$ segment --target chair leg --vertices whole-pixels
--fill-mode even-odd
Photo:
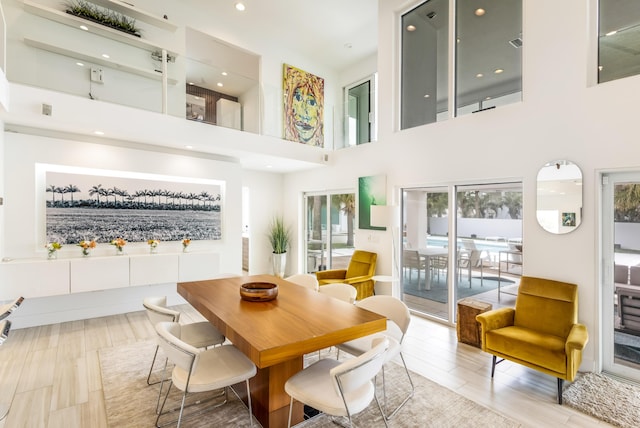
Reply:
[[[250,427],[253,427],[252,405],[251,396],[251,392],[250,388],[249,379],[245,379],[246,384],[248,403],[248,410],[250,422]]]
[[[400,357],[402,361],[403,365],[411,387],[411,389],[409,393],[404,399],[389,415],[385,415],[385,419],[389,420],[395,416],[398,412],[414,395],[415,387],[406,364],[402,353],[400,353]],[[384,406],[385,410],[387,409],[386,394],[386,386],[384,374],[384,365],[382,370],[383,378],[383,386],[384,402]]]
[[[388,428],[387,419],[381,406],[376,394],[374,392],[374,398],[375,400],[381,415],[386,428]],[[353,427],[352,423],[351,422],[351,418],[349,414],[349,418],[350,426]]]
[[[292,411],[293,405],[293,397],[291,397],[290,400],[289,412],[288,419],[288,423],[287,427],[290,428],[291,428]]]
[[[563,396],[562,398],[563,393],[562,388],[563,390],[563,379],[559,378],[557,378],[557,384],[558,392],[557,390],[558,398],[558,402],[561,406],[563,403]]]
[[[491,378],[493,378],[494,377],[495,369],[497,362],[497,357],[494,355],[493,354],[492,361]]]
[[[157,416],[155,424],[156,428],[160,428],[161,427],[159,424],[159,420],[162,414],[162,411],[166,403],[170,391],[171,389],[172,383],[170,380],[169,386],[167,390],[167,392],[160,408],[158,412],[157,410]]]
[[[159,381],[153,382],[151,384],[150,379],[158,353],[159,345],[156,345],[156,349],[155,350],[154,355],[149,371],[147,379],[147,385],[154,385],[158,383],[159,383]]]

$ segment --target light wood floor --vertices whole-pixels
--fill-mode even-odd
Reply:
[[[117,346],[153,337],[154,333],[144,311],[127,314],[11,331],[8,339],[0,349],[0,403],[12,403],[9,415],[0,424],[0,428],[29,427],[83,427],[98,428],[107,427],[98,354],[98,349]],[[603,427],[608,425],[556,403],[556,379],[508,362],[499,365],[494,380],[490,379],[490,356],[472,346],[457,343],[456,329],[414,316],[406,339],[405,358],[410,369],[475,401],[520,422],[527,427]],[[188,305],[178,306],[183,313],[182,322],[191,322],[204,319]]]

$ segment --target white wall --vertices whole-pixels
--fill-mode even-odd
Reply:
[[[285,180],[285,209],[294,209],[300,192],[349,187],[356,190],[358,176],[387,174],[388,200],[397,204],[399,187],[438,185],[444,183],[469,183],[523,180],[523,235],[526,251],[524,274],[578,283],[580,303],[579,319],[587,325],[591,337],[584,354],[585,368],[593,369],[597,356],[599,328],[598,323],[601,266],[598,257],[598,226],[599,216],[597,175],[598,171],[628,168],[640,169],[640,147],[637,143],[637,101],[628,95],[640,92],[640,75],[596,86],[588,86],[586,77],[590,56],[587,2],[572,0],[561,2],[549,0],[525,1],[523,64],[524,102],[399,132],[395,113],[398,71],[395,67],[398,49],[398,38],[395,32],[396,14],[415,4],[400,0],[379,2],[380,14],[378,65],[380,81],[380,142],[333,153],[330,168],[288,175]],[[583,222],[577,230],[567,235],[553,235],[544,231],[536,222],[536,175],[541,166],[554,159],[567,159],[576,163],[584,173]],[[379,244],[377,249],[388,261],[389,245]],[[356,246],[363,246],[363,231],[356,231]],[[548,28],[562,28],[563,43],[557,43],[558,34]],[[391,273],[391,265],[380,265],[378,272]]]

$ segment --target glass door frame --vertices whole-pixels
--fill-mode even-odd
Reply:
[[[631,183],[640,183],[640,171],[632,171],[612,172],[602,171],[597,174],[600,184],[600,218],[599,237],[600,243],[597,258],[602,263],[596,263],[596,269],[600,285],[596,296],[599,331],[599,343],[596,355],[596,363],[598,371],[602,371],[618,376],[640,382],[640,370],[615,362],[615,337],[614,278],[615,246],[614,197],[616,184]]]
[[[320,192],[307,192],[303,193],[304,218],[303,242],[302,242],[304,250],[303,260],[304,272],[309,274],[309,236],[308,229],[310,225],[309,210],[309,198],[318,197],[325,198],[325,206],[321,213],[324,217],[324,232],[321,241],[320,270],[331,269],[333,265],[333,241],[334,234],[332,230],[332,197],[336,195],[353,194],[355,199],[356,189],[324,191]],[[353,230],[355,233],[357,219],[354,212],[353,221]]]

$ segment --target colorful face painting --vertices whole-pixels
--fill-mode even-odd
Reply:
[[[296,141],[301,143],[318,147],[324,147],[324,137],[323,133],[324,79],[318,77],[297,68],[284,64],[284,99],[285,103],[284,128],[284,136],[286,140]]]

